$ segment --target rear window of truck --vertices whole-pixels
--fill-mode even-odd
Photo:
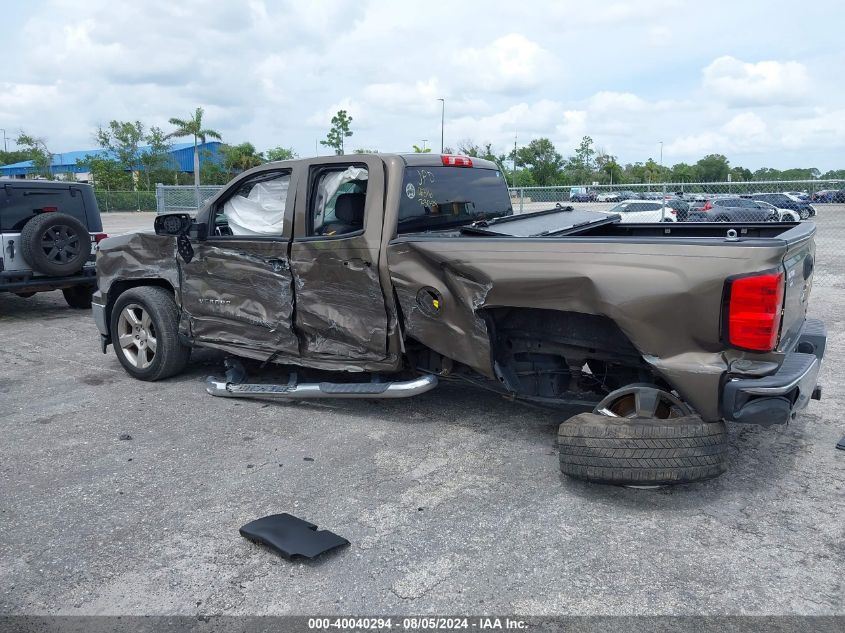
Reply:
[[[427,167],[406,167],[399,211],[398,233],[432,230],[460,226],[479,220],[512,215],[513,211],[506,183],[500,171],[491,169],[442,166]]]

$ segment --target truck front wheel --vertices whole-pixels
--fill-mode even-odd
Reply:
[[[141,380],[154,381],[169,377],[182,371],[187,364],[190,354],[190,347],[184,345],[178,338],[178,309],[171,293],[162,288],[146,286],[129,289],[119,296],[112,311],[110,328],[113,345],[119,362],[131,376]]]

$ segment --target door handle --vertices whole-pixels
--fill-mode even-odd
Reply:
[[[269,259],[268,262],[271,266],[274,272],[280,272],[285,270],[289,270],[289,264],[287,260],[281,259]]]
[[[370,267],[371,263],[360,258],[352,258],[343,262],[344,266],[352,270],[362,270],[366,267]]]

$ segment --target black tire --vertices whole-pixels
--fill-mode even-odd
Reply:
[[[178,323],[179,313],[172,294],[163,288],[147,286],[130,289],[120,295],[116,301],[111,314],[110,330],[113,346],[118,359],[128,373],[139,380],[156,381],[178,374],[186,367],[190,356],[190,347],[183,344],[178,337]],[[142,323],[145,314],[149,316],[149,325],[137,331],[132,331],[132,325],[129,319],[121,320],[121,316],[127,308]],[[128,343],[135,348],[125,349],[121,342],[121,335],[130,336],[137,340],[143,331],[143,341]],[[151,339],[156,341],[151,358],[149,342]]]
[[[799,216],[801,220],[805,220],[809,218],[810,214],[809,210],[805,209],[801,209],[799,213]]]
[[[78,219],[63,213],[42,213],[27,222],[22,229],[20,239],[22,257],[34,270],[50,276],[69,276],[80,272],[91,254],[91,239],[86,227]]]
[[[76,309],[86,310],[91,308],[92,297],[94,290],[94,286],[84,285],[86,286],[76,286],[69,288],[62,289],[63,296],[70,307]]]
[[[645,486],[689,483],[717,477],[726,471],[725,456],[727,445],[727,434],[724,422],[704,422],[699,416],[693,415],[673,419],[641,418],[616,418],[590,413],[581,413],[560,424],[558,437],[560,469],[563,473],[572,477],[598,483]]]

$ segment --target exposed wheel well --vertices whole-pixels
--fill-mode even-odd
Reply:
[[[589,400],[588,395],[599,396],[621,386],[635,382],[655,381],[655,377],[640,353],[613,320],[605,316],[534,308],[495,307],[480,312],[487,323],[491,339],[491,352],[497,377],[508,390],[527,396],[557,399],[572,399],[577,393],[582,400]]]

